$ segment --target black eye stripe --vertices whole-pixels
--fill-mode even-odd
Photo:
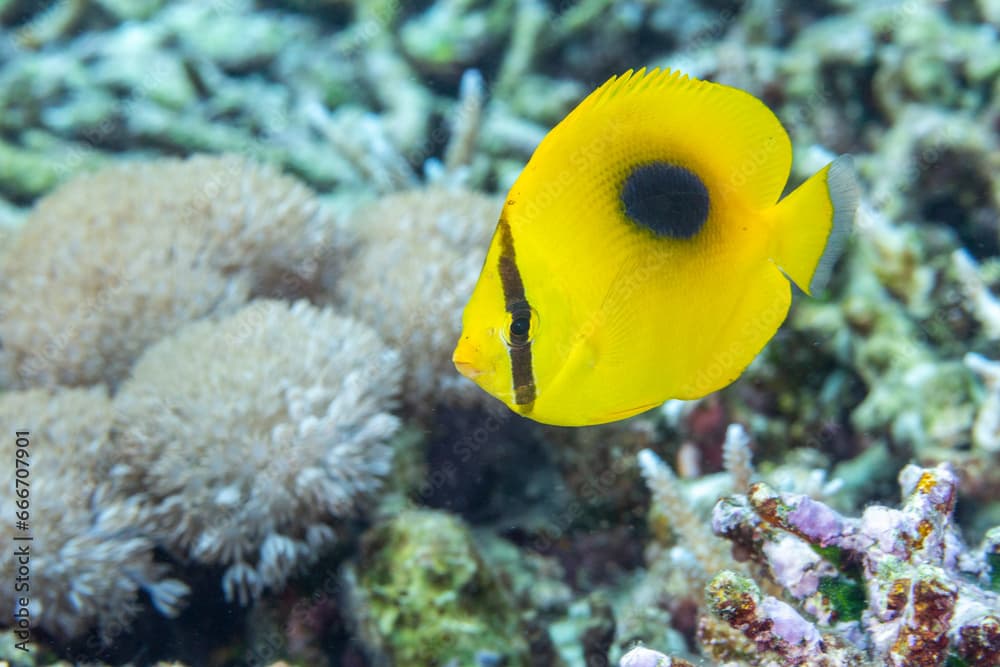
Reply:
[[[514,304],[511,304],[509,311],[511,315],[511,320],[508,327],[508,342],[512,345],[523,345],[528,344],[531,327],[531,310],[526,301]]]
[[[505,308],[513,317],[512,326],[518,315],[528,313],[530,318],[530,306],[526,298],[523,282],[517,264],[510,227],[505,218],[501,217],[498,223],[498,228],[500,243],[500,253],[498,267],[505,304]],[[513,382],[516,405],[521,406],[521,412],[527,415],[532,409],[536,394],[532,365],[531,344],[525,331],[523,344],[509,346]]]

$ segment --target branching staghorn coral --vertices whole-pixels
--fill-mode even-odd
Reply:
[[[0,556],[0,569],[11,584],[0,589],[0,605],[7,611],[3,623],[8,624],[18,608],[17,598],[24,596],[31,599],[28,609],[33,624],[60,639],[70,640],[95,627],[107,642],[123,631],[142,607],[139,592],[144,592],[160,612],[171,617],[181,609],[188,590],[183,583],[166,577],[166,566],[153,560],[154,541],[148,536],[149,512],[136,498],[112,498],[106,485],[112,405],[103,388],[82,389],[33,390],[0,394],[0,426],[4,433],[26,432],[28,457],[19,458],[17,469],[28,470],[27,482],[29,513],[26,531],[17,530],[13,522],[19,494],[15,494],[15,466],[6,466],[5,490],[0,496],[0,508],[10,519],[0,531],[7,547]],[[15,593],[16,547],[27,545],[30,552],[29,589]],[[31,542],[15,542],[14,537],[32,536]]]
[[[727,427],[725,440],[723,444],[723,461],[726,471],[731,477],[734,490],[738,492],[749,488],[750,482],[755,473],[752,463],[750,447],[750,437],[739,423],[733,423]]]
[[[444,0],[434,4],[421,14],[411,18],[399,29],[399,40],[404,52],[421,67],[427,70],[446,70],[460,64],[468,64],[480,60],[486,52],[495,48],[509,29],[508,15],[513,8],[514,0],[499,0],[485,3],[474,0]]]
[[[679,536],[682,543],[693,552],[703,572],[709,574],[731,564],[731,558],[724,543],[710,537],[706,528],[696,514],[691,511],[688,501],[679,487],[678,479],[671,469],[650,450],[643,450],[639,455],[639,464],[647,483],[653,494],[653,501],[660,514],[672,522],[671,527]]]
[[[471,69],[464,72],[460,85],[458,104],[451,125],[451,135],[445,152],[444,165],[446,172],[454,173],[471,163],[482,121],[482,116],[486,93],[482,76],[478,70]]]
[[[425,414],[437,403],[452,401],[476,401],[487,395],[455,372],[450,356],[460,333],[462,311],[480,271],[502,202],[495,198],[463,190],[433,188],[390,195],[357,212],[350,223],[362,240],[355,255],[347,262],[336,288],[347,311],[375,328],[386,341],[404,354],[405,371],[403,389],[404,402],[418,413]]]
[[[67,35],[78,24],[90,3],[86,0],[62,0],[34,15],[28,23],[15,31],[15,40],[22,47],[32,49],[38,49]]]
[[[69,182],[39,203],[9,244],[0,269],[0,386],[24,387],[62,385],[117,384],[144,348],[185,323],[211,313],[232,312],[255,293],[308,291],[331,244],[332,223],[311,191],[293,179],[239,157],[196,157],[185,160],[170,159],[114,166]]]
[[[1000,451],[1000,362],[987,359],[981,355],[973,353],[967,353],[964,359],[965,365],[982,377],[986,390],[986,394],[978,409],[972,432],[973,444],[984,452],[994,454]]]
[[[966,549],[951,519],[957,494],[957,478],[949,465],[942,464],[932,469],[906,465],[898,477],[905,501],[901,509],[870,505],[860,518],[847,518],[807,496],[776,492],[762,482],[751,487],[749,494],[721,500],[714,511],[713,529],[768,566],[772,578],[815,619],[815,627],[786,605],[763,604],[753,582],[723,572],[708,587],[714,611],[754,642],[792,664],[806,664],[796,652],[802,645],[785,637],[785,644],[770,642],[781,623],[794,625],[800,639],[835,634],[840,638],[816,644],[813,653],[835,659],[828,651],[859,650],[882,665],[929,667],[954,659],[972,665],[994,665],[1000,657],[1000,596],[996,591],[988,539],[981,554]]]
[[[980,268],[978,264],[965,249],[960,249],[953,252],[952,257],[953,266],[972,311],[982,325],[984,337],[988,340],[995,341],[1000,340],[1000,302],[985,284],[980,272]]]
[[[741,567],[731,557],[728,546],[710,533],[707,518],[708,506],[718,495],[731,491],[730,480],[723,475],[698,480],[709,482],[707,487],[695,490],[690,480],[680,480],[669,466],[650,450],[646,449],[638,454],[639,467],[652,496],[648,520],[655,538],[646,549],[647,572],[617,609],[616,646],[624,651],[637,640],[653,644],[662,641],[683,645],[685,639],[679,636],[674,626],[680,625],[693,627],[701,602],[701,591],[711,576],[721,569]],[[734,448],[739,435],[745,435],[740,427],[732,427],[729,432],[734,436]],[[678,614],[686,617],[679,621]]]
[[[400,378],[398,354],[386,348],[367,326],[302,301],[293,304],[260,299],[224,319],[195,321],[147,350],[115,398],[115,447],[111,455],[116,493],[148,503],[158,538],[195,562],[225,566],[223,585],[226,595],[245,604],[267,587],[278,589],[297,568],[312,561],[335,537],[333,523],[355,514],[365,498],[375,492],[390,469],[391,450],[387,442],[397,430],[399,420],[391,414]]]
[[[330,146],[356,168],[359,182],[365,182],[381,194],[412,187],[416,184],[416,177],[403,155],[388,135],[387,129],[374,114],[366,113],[359,109],[343,109],[332,115],[324,106],[315,101],[304,105],[303,110],[310,123],[324,136]]]

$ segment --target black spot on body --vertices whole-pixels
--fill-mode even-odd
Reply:
[[[638,225],[648,228],[659,236],[681,239],[693,238],[702,228],[709,214],[709,198],[707,188],[698,176],[685,168],[665,162],[652,162],[636,167],[625,180],[620,194],[626,216]]]

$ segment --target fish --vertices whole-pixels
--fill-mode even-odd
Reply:
[[[810,296],[823,288],[851,230],[859,194],[850,155],[837,157],[784,197],[792,162],[791,140],[776,116],[762,101],[742,90],[688,76],[676,70],[641,69],[614,76],[589,95],[545,136],[508,192],[477,281],[462,315],[462,329],[452,357],[456,370],[518,414],[545,424],[582,427],[625,419],[675,399],[697,399],[733,383],[773,337],[789,312],[793,284]]]

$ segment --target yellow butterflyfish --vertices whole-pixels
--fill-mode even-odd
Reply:
[[[792,154],[789,137],[775,115],[760,101],[744,91],[669,71],[629,71],[596,89],[544,138],[508,194],[479,279],[463,314],[463,329],[452,359],[459,371],[518,413],[541,422],[559,425],[589,425],[624,419],[675,398],[695,399],[732,383],[774,335],[791,306],[791,281],[808,294],[824,285],[852,223],[859,198],[849,155],[837,158],[784,198],[780,198],[790,173]]]

